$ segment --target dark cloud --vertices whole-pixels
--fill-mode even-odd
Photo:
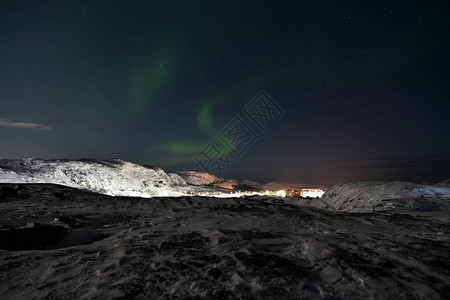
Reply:
[[[0,118],[0,127],[6,127],[19,128],[28,129],[47,130],[53,130],[53,128],[52,127],[36,123],[24,122],[15,122],[11,121],[8,119],[4,118]]]

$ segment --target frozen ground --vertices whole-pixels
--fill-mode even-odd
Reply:
[[[440,214],[440,218],[431,218],[421,212],[347,213],[302,206],[307,204],[290,199],[244,198],[169,197],[148,199],[106,196],[54,185],[0,184],[0,294],[2,299],[105,299],[112,298],[135,299],[254,299],[324,299],[446,299],[450,293],[450,227],[448,211],[427,212]]]

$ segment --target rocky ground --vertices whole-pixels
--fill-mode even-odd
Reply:
[[[356,298],[445,299],[450,295],[450,235],[449,212],[441,211],[438,219],[418,212],[390,213],[386,212],[368,213],[335,212],[293,204],[292,200],[268,198],[240,198],[230,199],[198,197],[150,198],[111,197],[54,185],[34,184],[0,184],[0,294],[2,299],[90,299],[94,298],[153,299],[191,299],[195,298],[218,299],[299,299],[303,298],[350,299]]]

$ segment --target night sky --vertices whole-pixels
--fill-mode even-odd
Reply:
[[[119,158],[141,164],[160,166],[166,170],[203,170],[192,160],[237,116],[242,116],[243,108],[261,91],[265,91],[285,113],[269,121],[263,131],[253,128],[258,137],[221,176],[228,177],[285,181],[329,185],[344,181],[368,179],[431,182],[450,178],[450,1],[438,1],[217,1],[2,1],[0,7],[0,158],[38,157],[43,158]]]

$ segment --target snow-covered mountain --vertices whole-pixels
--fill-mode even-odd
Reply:
[[[95,160],[91,159],[71,160],[64,159],[54,160],[46,160],[34,158],[11,160],[0,160],[0,183],[46,183],[57,184],[114,196],[128,196],[147,197],[192,195],[215,196],[219,197],[228,196],[236,196],[236,194],[229,194],[233,191],[251,191],[270,190],[288,188],[300,188],[302,185],[288,185],[277,182],[273,183],[264,183],[257,181],[246,180],[226,179],[205,172],[187,171],[182,171],[175,173],[166,173],[162,168],[151,166],[143,166],[117,159],[109,160]]]
[[[193,185],[207,185],[220,182],[224,180],[206,172],[188,171],[181,171],[176,173],[187,183]]]
[[[274,190],[290,188],[301,188],[301,185],[293,185],[277,182],[266,183],[246,180],[225,179],[203,172],[188,171],[175,173],[166,173],[162,168],[147,166],[143,166],[117,159],[104,161],[87,159],[77,160],[45,160],[33,158],[12,160],[0,160],[0,183],[44,183],[57,184],[112,196],[157,197],[172,197],[189,195],[224,197],[241,196],[229,193],[236,190]],[[297,204],[338,211],[365,212],[393,210],[406,210],[427,211],[450,210],[450,186],[444,182],[436,185],[427,185],[404,182],[361,181],[357,182],[337,184],[327,191],[320,201],[292,200]]]
[[[253,180],[248,180],[226,179],[210,174],[206,172],[188,171],[182,171],[178,172],[175,172],[179,175],[189,184],[199,186],[209,186],[217,188],[232,190],[251,191],[260,191],[269,190],[274,191],[286,189],[299,189],[307,187],[310,188],[324,188],[323,186],[307,184],[297,183],[289,183],[276,181],[272,182],[264,182]]]
[[[190,171],[180,171],[176,172],[179,176],[183,178],[187,184],[198,186],[208,186],[221,189],[234,190],[261,190],[256,188],[252,184],[251,186],[243,185],[243,181],[241,181],[234,179],[225,179],[206,172]]]
[[[0,182],[5,183],[52,183],[82,189],[113,196],[129,196],[146,197],[169,196],[181,196],[189,194],[210,194],[213,190],[188,185],[184,179],[175,173],[167,173],[159,167],[145,167],[118,159],[106,161],[85,159],[79,160],[45,160],[33,158],[28,159],[6,160],[0,160]]]
[[[450,210],[450,186],[446,185],[428,185],[405,182],[393,181],[362,181],[360,182],[354,182],[337,184],[327,191],[322,197],[322,201],[336,210],[341,211],[369,212],[373,211],[396,210],[414,210],[427,211]]]

